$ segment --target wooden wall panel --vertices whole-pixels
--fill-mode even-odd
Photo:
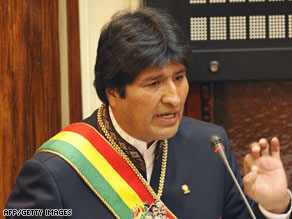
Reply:
[[[0,70],[1,74],[0,79],[0,176],[0,210],[4,208],[9,194],[14,184],[18,173],[25,160],[32,156],[36,148],[59,130],[61,126],[60,101],[60,79],[58,29],[58,0],[6,0],[0,2],[0,44]]]
[[[190,117],[208,122],[213,123],[214,123],[214,117],[213,108],[214,104],[213,93],[213,83],[190,83],[189,86],[189,93],[186,102],[185,106],[184,115]]]
[[[185,105],[184,114],[186,116],[191,117],[197,119],[201,119],[202,117],[202,112],[201,105],[202,107],[201,100],[201,85],[198,83],[189,83],[189,91]]]
[[[82,121],[82,108],[81,85],[81,69],[80,48],[80,44],[79,23],[79,19],[78,0],[66,0],[67,14],[67,29],[68,35],[67,33],[68,39],[68,63],[69,85],[69,95],[70,117],[70,123]]]
[[[258,141],[261,137],[265,137],[270,140],[273,136],[277,136],[280,140],[281,146],[281,156],[287,173],[290,191],[292,188],[292,98],[292,81],[273,81],[268,82],[227,82],[205,83],[190,83],[190,91],[186,102],[184,115],[217,124],[224,127],[228,134],[233,153],[237,158],[242,174],[243,170],[242,164],[244,156],[248,153],[248,145],[254,141]]]
[[[280,140],[281,146],[281,154],[285,168],[287,172],[289,180],[289,188],[292,189],[292,94],[292,81],[276,81],[272,82],[255,82],[221,83],[214,83],[214,107],[215,123],[224,127],[228,133],[233,152],[237,158],[242,168],[243,157],[248,151],[248,145],[254,141],[258,141],[261,137],[265,137],[270,140],[273,136],[277,136]]]

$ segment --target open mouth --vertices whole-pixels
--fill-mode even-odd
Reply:
[[[170,113],[168,114],[162,114],[157,116],[157,117],[165,119],[169,119],[174,118],[176,117],[176,113]]]

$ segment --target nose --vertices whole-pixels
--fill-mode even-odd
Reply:
[[[172,81],[168,83],[165,85],[164,94],[162,97],[162,103],[164,104],[168,104],[172,106],[177,106],[181,103],[181,99],[179,93],[178,88],[174,82]]]

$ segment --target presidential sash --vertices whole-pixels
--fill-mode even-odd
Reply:
[[[42,145],[35,153],[48,152],[56,154],[65,160],[79,175],[95,194],[108,208],[114,215],[117,218],[127,219],[132,218],[138,219],[143,218],[167,218],[171,219],[176,218],[159,199],[155,193],[145,180],[141,180],[142,176],[137,169],[122,157],[118,153],[102,135],[94,128],[84,123],[76,123],[67,127]]]

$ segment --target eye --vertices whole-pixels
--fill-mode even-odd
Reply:
[[[155,87],[159,85],[161,83],[159,81],[155,81],[151,83],[146,86],[152,87]]]
[[[184,75],[179,75],[175,77],[175,81],[181,81],[184,77]]]

